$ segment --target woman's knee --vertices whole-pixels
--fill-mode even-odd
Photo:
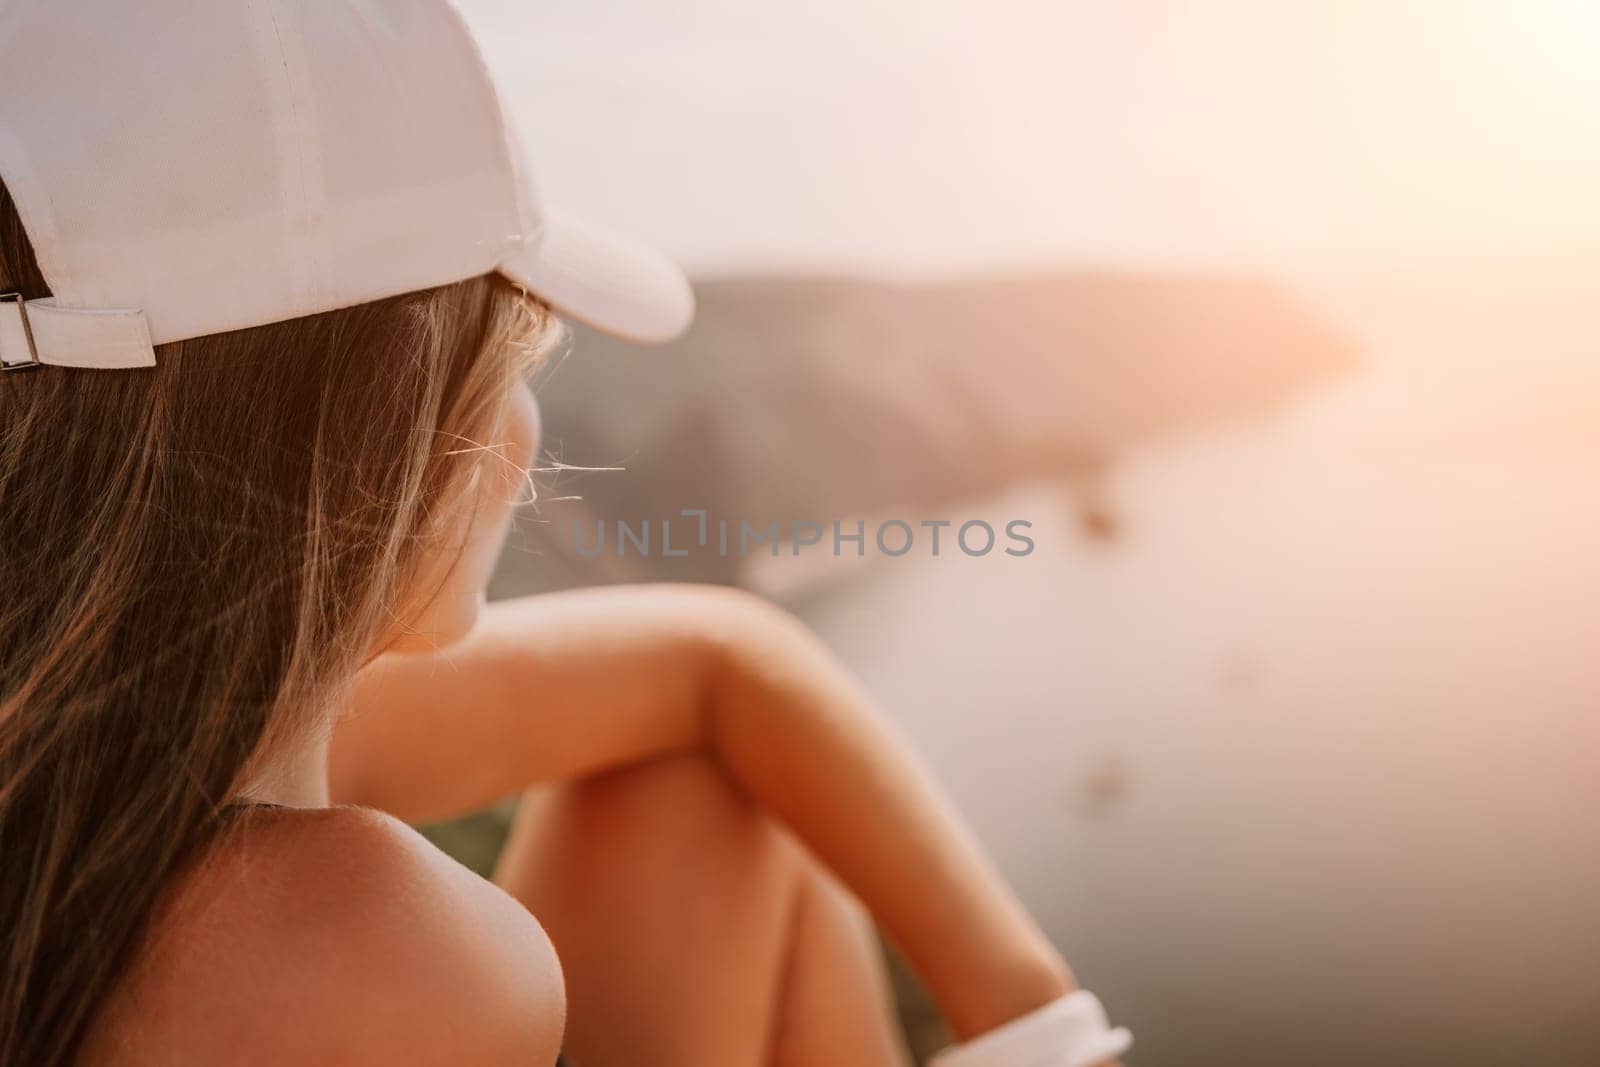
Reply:
[[[592,777],[565,787],[567,804],[582,810],[589,818],[602,821],[623,821],[630,826],[643,822],[655,828],[674,825],[741,824],[761,819],[759,810],[711,759],[696,753],[662,758]]]
[[[571,1049],[595,1063],[756,1063],[778,1051],[786,1064],[897,1064],[895,1033],[870,920],[857,902],[782,827],[759,808],[708,758],[684,755],[614,772],[527,797],[501,877],[543,920],[563,957],[569,984]]]
[[[569,884],[576,876],[591,886],[638,878],[659,892],[716,879],[734,879],[746,887],[771,889],[805,862],[803,850],[709,759],[695,754],[652,761],[535,793],[526,797],[506,860],[523,870],[505,873],[531,888],[549,877]]]

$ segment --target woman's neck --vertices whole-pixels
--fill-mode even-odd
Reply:
[[[300,808],[317,808],[330,806],[328,779],[328,735],[325,729],[314,730],[311,736],[277,749],[258,761],[234,797],[235,802],[264,804]]]

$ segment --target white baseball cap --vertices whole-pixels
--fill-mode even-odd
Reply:
[[[0,0],[0,176],[11,193],[54,297],[30,301],[0,296],[0,362],[114,369],[154,365],[154,346],[325,312],[497,271],[567,314],[605,331],[640,341],[667,341],[685,329],[694,311],[691,290],[681,271],[658,253],[542,207],[495,85],[467,25],[450,0]]]

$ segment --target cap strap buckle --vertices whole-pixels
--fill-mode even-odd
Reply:
[[[156,357],[148,324],[142,311],[135,309],[106,309],[63,307],[54,297],[26,301],[17,293],[0,294],[0,365],[7,371],[32,369],[42,365],[87,369],[124,369],[156,366]]]
[[[0,293],[0,370],[7,372],[34,370],[41,366],[26,310],[26,302],[20,293]]]

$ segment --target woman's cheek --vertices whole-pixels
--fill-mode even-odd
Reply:
[[[508,398],[505,439],[498,459],[491,459],[479,488],[480,496],[467,543],[448,584],[453,611],[449,620],[452,640],[465,636],[475,623],[486,600],[487,586],[506,543],[517,506],[530,496],[528,470],[535,462],[540,442],[541,418],[531,390],[519,385]]]
[[[515,466],[523,473],[535,466],[542,437],[542,414],[535,396],[531,389],[522,384],[514,389],[509,401],[511,409],[508,425],[508,451]]]
[[[506,399],[510,407],[496,454],[485,458],[470,506],[460,516],[465,527],[454,540],[460,549],[438,560],[450,569],[442,578],[427,584],[435,591],[429,603],[388,647],[391,652],[427,652],[460,640],[475,627],[486,601],[488,584],[506,542],[517,505],[529,496],[528,470],[537,457],[540,438],[540,414],[530,391],[520,387]]]

